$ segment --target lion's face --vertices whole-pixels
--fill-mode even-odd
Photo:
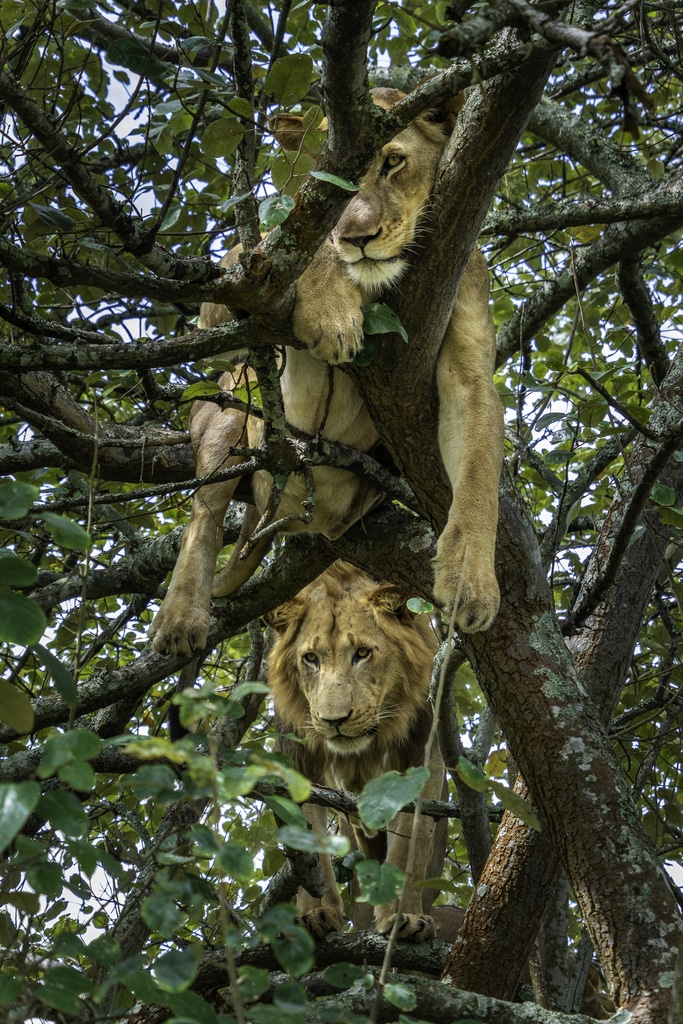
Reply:
[[[358,193],[348,203],[332,234],[332,241],[351,278],[370,295],[397,281],[407,266],[408,257],[417,237],[419,224],[433,188],[438,162],[452,128],[454,116],[462,100],[458,97],[450,103],[447,111],[431,112],[420,116],[408,127],[383,147],[361,182]],[[385,109],[394,105],[404,94],[392,89],[377,89],[372,91],[375,103]]]
[[[417,710],[424,711],[428,697],[431,663],[436,643],[427,617],[414,615],[405,608],[405,595],[391,584],[380,584],[350,565],[338,562],[294,599],[273,612],[268,621],[279,633],[269,659],[269,679],[279,717],[297,734],[338,757],[352,758],[377,747],[406,742]]]

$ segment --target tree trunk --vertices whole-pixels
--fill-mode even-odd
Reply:
[[[681,921],[668,881],[641,826],[625,780],[557,626],[532,527],[511,484],[504,489],[499,535],[499,577],[502,593],[501,611],[489,633],[467,639],[468,652],[535,801],[545,832],[530,843],[534,856],[515,850],[525,870],[516,865],[528,892],[538,878],[540,896],[554,871],[547,843],[549,838],[569,878],[617,1003],[629,1008],[638,1024],[657,1024],[666,1019],[670,994],[665,981],[674,966]],[[488,973],[470,961],[467,947],[468,919],[448,959],[444,977],[457,987],[476,988]],[[501,899],[500,874],[493,871],[496,863],[504,864],[504,848],[512,835],[519,843],[520,827],[510,831],[501,829],[492,856],[491,900]],[[484,888],[489,877],[488,869],[479,881],[478,893],[488,895]],[[475,916],[481,923],[484,908],[480,905]],[[527,873],[532,862],[536,872]]]

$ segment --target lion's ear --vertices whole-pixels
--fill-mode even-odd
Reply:
[[[393,615],[402,620],[413,619],[413,614],[407,607],[408,596],[405,591],[393,584],[387,583],[379,586],[368,594],[368,602],[379,611]]]
[[[301,618],[303,613],[305,602],[298,597],[295,597],[267,613],[263,617],[263,621],[277,632],[282,633],[286,630],[290,623]]]
[[[308,153],[309,151],[305,145],[306,134],[310,135],[312,130],[310,126],[305,126],[303,117],[287,113],[279,113],[268,120],[269,130],[284,150],[297,152],[301,150]],[[327,119],[325,116],[315,128],[315,132],[327,131]]]
[[[448,99],[436,107],[425,111],[422,117],[428,124],[437,124],[442,126],[444,132],[448,137],[452,133],[458,113],[462,107],[465,101],[465,93],[460,93],[455,96]]]

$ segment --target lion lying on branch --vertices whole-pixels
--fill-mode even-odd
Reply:
[[[462,98],[426,112],[382,148],[327,239],[297,283],[292,329],[306,349],[284,348],[280,354],[280,382],[286,419],[293,430],[370,452],[380,435],[353,380],[338,367],[353,360],[363,347],[363,305],[397,285],[416,246],[421,218],[427,210],[439,159],[451,133]],[[435,368],[439,401],[439,447],[453,493],[447,524],[439,537],[434,565],[434,597],[465,631],[487,630],[497,613],[500,595],[493,566],[503,437],[501,405],[493,385],[494,331],[489,309],[488,273],[481,253],[474,251],[465,270]],[[227,566],[214,578],[216,560],[222,546],[222,523],[238,479],[206,485],[197,491],[168,593],[150,629],[156,651],[169,654],[190,654],[206,647],[211,597],[231,594],[251,575],[270,545],[270,534],[255,542],[244,559],[239,555],[266,509],[285,522],[284,531],[308,530],[335,539],[383,499],[378,489],[349,471],[331,466],[316,466],[310,474],[290,473],[283,493],[274,492],[271,475],[259,469],[251,482],[255,506],[246,518],[243,533]],[[244,461],[245,456],[232,453],[241,446],[259,447],[263,437],[263,422],[257,416],[198,400],[191,411],[190,429],[199,477]],[[232,316],[226,307],[204,303],[199,325],[211,328]],[[386,110],[403,97],[396,89],[374,89],[373,100]],[[224,374],[220,385],[228,392],[247,382],[247,373]],[[239,255],[236,248],[222,262],[228,267]],[[288,146],[292,137],[292,118],[287,119]],[[272,493],[280,500],[270,509]]]

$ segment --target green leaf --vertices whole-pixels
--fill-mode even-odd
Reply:
[[[275,795],[264,797],[265,804],[271,809],[278,819],[282,820],[285,824],[294,826],[301,829],[306,829],[306,819],[299,805],[285,797]]]
[[[143,900],[141,911],[141,916],[150,929],[165,938],[170,938],[185,923],[185,917],[166,893],[155,892]]]
[[[83,807],[74,794],[61,790],[55,790],[42,795],[37,808],[39,813],[49,820],[54,828],[64,833],[67,837],[82,838],[88,833],[88,817]]]
[[[0,720],[16,732],[23,735],[30,733],[34,725],[34,712],[28,695],[9,682],[0,679]]]
[[[286,1014],[299,1013],[304,1012],[308,1002],[307,993],[302,985],[293,981],[285,982],[276,986],[273,993],[273,1001],[276,1006]]]
[[[37,773],[39,778],[47,778],[51,776],[62,766],[75,761],[86,761],[96,756],[101,751],[102,742],[99,736],[90,730],[86,729],[74,729],[63,733],[55,733],[45,742],[40,764]]]
[[[384,303],[376,302],[363,306],[363,333],[370,335],[388,333],[398,333],[406,344],[409,340],[407,333],[396,313]]]
[[[353,364],[359,366],[365,366],[370,365],[377,353],[379,346],[378,335],[366,335],[363,342],[363,346],[353,359]]]
[[[213,159],[225,158],[233,154],[244,135],[244,127],[238,118],[234,117],[218,118],[209,124],[204,131],[200,144],[202,151],[209,157]]]
[[[650,497],[652,501],[659,505],[670,507],[674,505],[676,500],[676,493],[672,487],[659,483],[655,483],[652,487],[650,493]]]
[[[87,945],[87,954],[97,963],[105,966],[114,964],[120,959],[121,953],[121,948],[118,942],[110,935],[105,934],[99,936]]]
[[[286,972],[296,978],[312,968],[315,959],[314,954],[315,944],[312,936],[305,928],[297,925],[288,925],[276,936],[270,941],[273,951],[279,963]]]
[[[125,778],[125,784],[130,786],[138,799],[146,799],[151,798],[160,804],[167,804],[173,799],[177,797],[177,776],[168,765],[143,765],[133,774]]]
[[[237,196],[233,196],[219,204],[218,209],[221,213],[226,213],[239,202],[251,196],[252,192],[246,192]]]
[[[30,507],[37,499],[39,495],[39,490],[36,486],[20,481],[6,479],[0,481],[0,518],[20,518],[24,516]]]
[[[315,178],[335,185],[349,192],[357,192],[360,187],[350,181],[332,173],[319,170],[311,170],[310,175]]]
[[[64,886],[63,872],[60,864],[40,861],[26,866],[26,879],[33,890],[45,896],[51,900],[57,898]]]
[[[359,902],[368,902],[374,906],[379,906],[389,902],[397,897],[403,889],[406,877],[404,872],[397,866],[387,862],[382,864],[372,860],[364,860],[357,863],[355,870],[356,876],[361,887],[361,893],[357,898]]]
[[[330,835],[321,836],[314,833],[309,829],[286,825],[279,829],[276,835],[278,841],[294,849],[306,852],[326,852],[333,856],[342,856],[348,852],[349,842],[346,837],[339,835]]]
[[[284,222],[295,205],[294,197],[286,195],[279,195],[269,196],[259,204],[258,211],[260,220],[267,229]]]
[[[404,773],[388,772],[373,780],[365,786],[358,799],[358,811],[364,825],[371,829],[380,829],[386,827],[404,805],[415,800],[429,778],[429,769],[423,766],[410,768]]]
[[[77,687],[76,682],[70,670],[51,652],[43,644],[33,644],[32,649],[38,661],[48,669],[54,681],[57,691],[69,707],[75,707],[77,700]],[[80,729],[74,732],[81,732]]]
[[[36,602],[19,593],[10,590],[0,589],[0,640],[25,646],[36,643],[41,637],[47,625],[45,617],[41,609]]]
[[[22,991],[25,983],[22,979],[9,977],[8,975],[4,974],[0,976],[0,1005],[7,1005],[15,1001]]]
[[[273,62],[265,80],[264,89],[267,95],[282,106],[290,106],[298,102],[307,94],[313,78],[313,62],[311,56],[306,53],[295,53],[280,58]]]
[[[235,843],[227,843],[222,845],[216,857],[216,864],[228,877],[241,881],[250,880],[254,870],[253,858],[247,850]]]
[[[679,509],[668,508],[662,507],[660,513],[661,521],[666,524],[677,528],[683,530],[683,510]]]
[[[256,693],[265,694],[270,693],[270,687],[266,684],[256,680],[242,682],[231,690],[231,700],[237,701],[248,695]]]
[[[29,204],[36,212],[41,220],[52,229],[58,231],[73,231],[75,224],[74,220],[69,216],[54,208],[41,206],[31,202]]]
[[[489,780],[484,772],[464,757],[459,757],[458,764],[456,770],[462,781],[470,788],[478,792],[486,792],[489,787]]]
[[[41,795],[40,787],[37,782],[29,781],[15,783],[0,783],[0,850],[6,849],[11,843],[23,826],[31,813],[35,810]]]
[[[96,779],[95,774],[92,768],[87,762],[79,761],[75,761],[59,769],[58,774],[59,779],[71,788],[79,792],[85,793],[92,792],[95,787]]]
[[[35,565],[23,558],[18,557],[14,552],[4,550],[0,552],[0,583],[15,587],[22,587],[29,586],[35,583],[37,576],[37,569]]]
[[[186,990],[181,992],[168,993],[167,1001],[172,1010],[174,1015],[167,1024],[227,1024],[228,1019],[224,1014],[219,1017],[207,1001],[195,992]]]
[[[162,80],[172,69],[170,65],[153,56],[150,50],[137,39],[131,36],[129,37],[115,40],[107,49],[106,53],[108,61],[128,69],[139,75],[144,75],[154,80]]]
[[[222,390],[216,381],[198,381],[188,386],[183,392],[181,400],[186,401],[192,399],[221,394]]]
[[[40,515],[56,543],[65,548],[72,550],[85,552],[90,548],[91,540],[90,536],[86,530],[69,518],[53,513],[45,512]]]
[[[247,965],[239,968],[239,979],[238,983],[240,996],[244,1002],[250,1002],[256,1000],[268,990],[270,983],[270,976],[267,970]]]
[[[512,790],[503,784],[487,777],[483,772],[464,757],[460,757],[456,769],[459,776],[466,785],[478,792],[485,792],[489,790],[495,794],[506,809],[510,810],[526,824],[537,831],[541,831],[540,821],[526,801]]]
[[[168,992],[180,992],[188,988],[196,976],[197,972],[197,959],[192,947],[188,946],[181,950],[172,950],[162,955],[155,963],[152,969],[153,976],[162,989]]]
[[[339,962],[330,966],[324,970],[324,976],[328,983],[339,989],[347,989],[356,981],[361,979],[366,973],[364,969],[354,964],[343,962]]]
[[[81,1003],[80,996],[92,992],[93,984],[81,970],[66,966],[57,966],[45,973],[43,984],[31,989],[32,994],[52,1008],[65,1013],[77,1013]]]
[[[512,790],[503,784],[497,781],[491,780],[490,785],[491,790],[498,798],[505,808],[509,810],[527,825],[537,831],[542,831],[539,819],[526,801]]]
[[[402,984],[386,984],[384,991],[384,995],[388,1002],[402,1010],[409,1011],[413,1010],[417,1003],[417,998],[413,990],[406,985]]]
[[[298,977],[311,968],[314,962],[314,950],[315,946],[312,935],[303,926],[295,924],[294,920],[297,910],[290,904],[279,904],[267,911],[258,922],[257,927],[260,938],[271,945],[278,960],[283,968],[294,977]]]

